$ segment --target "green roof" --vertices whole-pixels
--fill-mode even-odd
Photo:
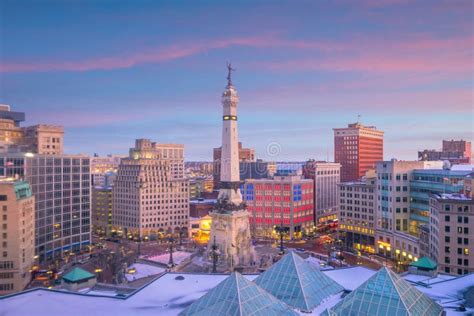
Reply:
[[[304,312],[309,312],[320,304],[329,297],[343,291],[343,287],[319,270],[303,260],[300,256],[292,251],[291,251],[280,260],[259,276],[254,282],[268,292],[287,304]]]
[[[84,281],[95,277],[95,275],[91,273],[80,268],[76,267],[65,275],[63,276],[63,280],[70,283]]]
[[[411,263],[410,266],[412,266],[424,269],[433,270],[437,269],[437,263],[427,257],[423,257],[416,261]]]
[[[271,295],[261,288],[238,273],[234,272],[227,278],[200,298],[194,302],[178,315],[180,316],[189,315],[201,315],[205,316],[214,315],[227,315],[243,316],[256,315],[267,316],[288,315],[295,316],[299,315],[288,306]]]
[[[335,316],[344,315],[362,315],[366,316],[373,315],[386,315],[429,316],[442,315],[443,308],[426,295],[410,284],[388,268],[384,267],[356,289],[350,293],[341,301],[333,307],[327,310],[323,315]]]

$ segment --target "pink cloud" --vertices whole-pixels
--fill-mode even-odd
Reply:
[[[145,52],[121,56],[101,57],[92,59],[75,61],[54,61],[10,63],[0,64],[0,72],[32,72],[55,71],[78,71],[107,70],[129,68],[142,64],[153,63],[161,63],[191,56],[217,49],[223,49],[235,46],[242,46],[258,48],[286,47],[296,49],[315,49],[327,52],[340,50],[344,49],[344,45],[330,42],[316,41],[290,40],[281,39],[269,34],[269,36],[251,37],[240,37],[228,39],[215,40],[157,47],[145,50]]]
[[[156,47],[134,54],[119,56],[101,57],[92,59],[75,61],[46,61],[35,63],[7,63],[0,65],[0,72],[31,72],[54,71],[84,71],[121,69],[149,63],[161,63],[195,55],[218,49],[223,49],[235,46],[258,48],[278,49],[283,48],[290,51],[305,52],[318,52],[323,54],[316,59],[311,58],[273,62],[259,62],[256,66],[274,70],[288,70],[292,71],[313,70],[377,72],[398,72],[411,71],[428,72],[437,71],[460,72],[472,71],[472,48],[474,44],[474,37],[442,39],[419,37],[414,37],[400,41],[390,41],[382,39],[365,39],[355,38],[349,41],[314,41],[285,39],[272,35],[267,36],[241,37]]]

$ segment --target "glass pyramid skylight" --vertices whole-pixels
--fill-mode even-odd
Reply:
[[[327,298],[344,290],[344,288],[319,270],[306,262],[298,255],[291,251],[258,277],[254,282],[268,292],[289,305],[302,311],[309,312]]]
[[[384,267],[360,286],[348,295],[340,302],[325,312],[330,315],[342,315],[346,316],[355,315],[397,315],[430,316],[441,315],[443,311],[442,307],[435,302],[388,268]]]
[[[256,315],[267,316],[278,315],[299,315],[288,306],[271,295],[261,288],[238,273],[234,272],[230,276],[189,306],[178,315],[201,315],[205,316],[216,315],[233,315],[237,316]]]

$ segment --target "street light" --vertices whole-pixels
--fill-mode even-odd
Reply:
[[[173,247],[174,237],[170,234],[168,238],[169,246],[169,252],[170,254],[168,266],[169,268],[173,268],[175,265],[173,259]]]
[[[279,254],[282,255],[285,253],[284,250],[283,241],[283,237],[285,230],[283,226],[281,225],[279,226],[278,226],[274,229],[279,233],[280,237],[280,250]]]

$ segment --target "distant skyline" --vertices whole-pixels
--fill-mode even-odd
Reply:
[[[372,125],[385,132],[385,159],[417,160],[417,150],[440,149],[442,139],[472,139],[474,119],[474,30],[473,1],[410,1],[406,0],[316,1],[242,1],[223,3],[216,1],[22,1],[0,0],[0,104],[10,104],[13,110],[26,112],[28,125],[39,123],[60,124],[65,126],[65,149],[67,153],[126,154],[136,138],[148,138],[161,143],[181,143],[185,145],[186,160],[212,160],[212,148],[220,146],[222,117],[220,98],[226,84],[226,62],[231,61],[234,67],[233,82],[239,94],[239,137],[244,146],[254,148],[258,159],[302,161],[309,158],[333,160],[333,128],[356,122],[360,114],[363,125]],[[268,144],[278,144],[280,151],[277,156],[267,153]]]

